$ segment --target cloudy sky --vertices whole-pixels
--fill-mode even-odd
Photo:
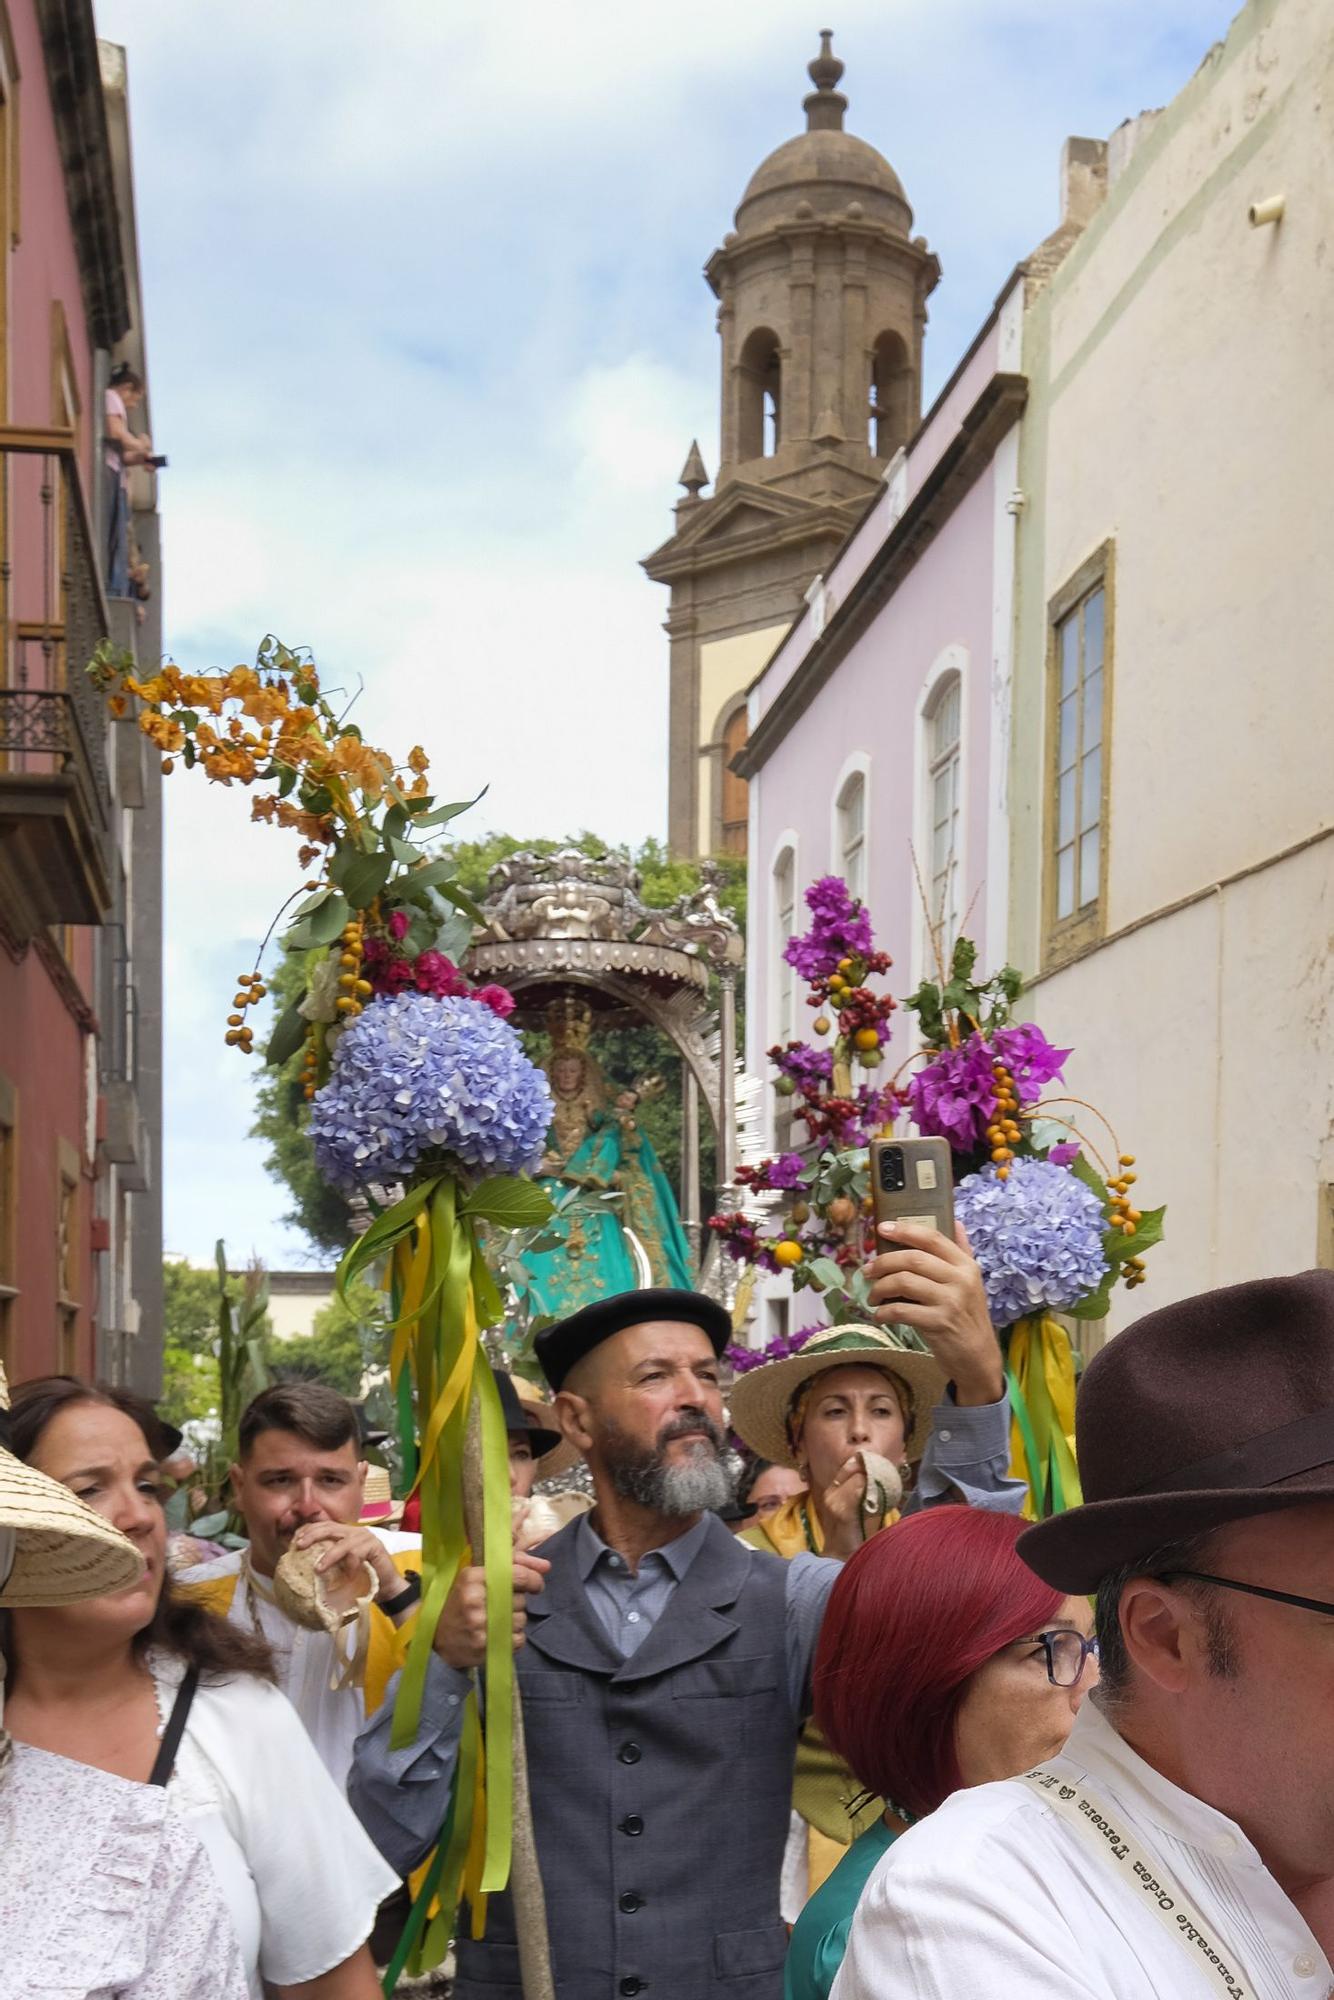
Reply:
[[[677,476],[693,436],[716,466],[717,380],[713,302],[700,273],[759,159],[797,131],[822,14],[789,0],[385,0],[374,10],[336,0],[96,0],[99,32],[127,46],[155,442],[172,460],[162,486],[168,648],[186,666],[247,660],[265,631],[312,647],[328,681],[364,688],[358,716],[368,737],[399,753],[423,740],[447,797],[491,790],[466,826],[553,835],[588,825],[612,840],[662,833],[665,819],[666,600],[637,564],[668,532]],[[1056,224],[1059,147],[1067,133],[1098,135],[1180,90],[1235,9],[1225,0],[845,0],[832,19],[854,130],[888,154],[945,273],[930,305],[926,398],[944,381],[1012,266]],[[290,837],[247,826],[245,801],[176,774],[169,790],[167,871],[167,1247],[202,1262],[223,1234],[234,1262],[256,1250],[275,1267],[310,1261],[248,1131],[249,1074],[220,1041],[233,981],[297,877]]]

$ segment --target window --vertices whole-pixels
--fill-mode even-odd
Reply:
[[[1048,799],[1047,898],[1049,950],[1062,955],[1096,938],[1100,926],[1104,880],[1104,754],[1107,703],[1106,642],[1108,588],[1106,551],[1086,564],[1052,606],[1051,709],[1051,791]]]
[[[912,429],[912,374],[903,340],[898,333],[881,334],[872,351],[869,409],[868,444],[875,457],[888,461],[900,446],[905,445]]]
[[[773,456],[781,439],[781,357],[777,337],[770,329],[760,328],[752,331],[743,345],[738,370],[738,458],[744,460]]]
[[[837,847],[839,871],[853,896],[865,901],[867,896],[866,815],[866,780],[863,772],[857,771],[847,778],[838,796],[837,811]]]
[[[788,845],[781,852],[775,864],[773,874],[774,945],[776,964],[774,1023],[776,1040],[784,1042],[796,1038],[796,974],[784,955],[786,944],[795,931],[796,897],[795,849]]]
[[[748,783],[731,769],[732,762],[746,744],[748,730],[747,708],[742,704],[729,718],[723,730],[720,784],[720,813],[719,850],[725,854],[743,856],[747,850],[748,818]]]
[[[948,966],[959,929],[961,774],[961,679],[956,672],[943,679],[926,718],[927,740],[930,879],[928,887],[930,924],[941,965]]]

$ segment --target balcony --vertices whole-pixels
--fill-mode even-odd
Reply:
[[[112,811],[107,756],[109,720],[104,702],[87,680],[83,669],[109,628],[94,539],[72,440],[67,433],[0,428],[0,917],[21,942],[52,924],[97,924],[109,910],[112,896]]]

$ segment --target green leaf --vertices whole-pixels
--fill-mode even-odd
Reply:
[[[185,709],[177,711],[176,719],[188,732],[197,728],[199,719],[197,713],[191,710]]]
[[[1098,1288],[1078,1304],[1066,1309],[1070,1317],[1083,1320],[1096,1320],[1105,1317],[1110,1308],[1111,1294],[1117,1279],[1117,1266],[1113,1262]]]
[[[405,833],[408,816],[404,805],[396,804],[389,809],[385,816],[382,828],[384,842],[388,846]]]
[[[342,894],[331,894],[313,912],[284,935],[283,944],[289,950],[301,950],[332,943],[347,923],[350,913],[348,900]]]
[[[475,901],[454,881],[447,881],[439,884],[439,893],[448,899],[455,908],[471,919],[473,925],[484,926],[487,920],[484,913]]]
[[[265,1060],[268,1067],[280,1067],[304,1042],[307,1023],[298,1010],[305,997],[305,988],[289,1003],[277,1022],[266,1049]]]
[[[348,900],[354,909],[367,909],[386,884],[392,867],[392,856],[382,851],[372,853],[355,853],[340,879]]]
[[[324,903],[332,892],[328,887],[321,887],[298,904],[292,914],[293,922],[307,915]]]
[[[393,857],[399,862],[410,867],[416,864],[420,851],[409,840],[386,834],[386,846]]]
[[[418,828],[442,825],[473,807],[485,796],[490,786],[484,786],[480,792],[471,800],[455,802],[436,808],[428,812],[414,814],[415,824]]]
[[[829,1258],[818,1258],[810,1262],[807,1268],[811,1280],[822,1290],[836,1289],[840,1290],[844,1289],[846,1282],[845,1274],[839,1265]]]
[[[1162,1241],[1164,1233],[1163,1224],[1166,1210],[1164,1205],[1154,1210],[1143,1212],[1132,1236],[1121,1235],[1123,1259],[1138,1256]]]
[[[550,1198],[542,1187],[531,1181],[511,1176],[496,1176],[484,1181],[460,1199],[459,1212],[511,1229],[537,1226],[551,1219],[554,1209]]]
[[[427,1205],[439,1184],[439,1176],[419,1183],[391,1208],[381,1213],[344,1255],[337,1269],[335,1281],[336,1291],[345,1298],[349,1286],[362,1270],[407,1233],[420,1210]]]
[[[1086,1153],[1082,1149],[1069,1166],[1068,1171],[1092,1190],[1107,1210],[1110,1204],[1110,1196],[1105,1182],[1090,1162]]]
[[[298,775],[296,767],[292,766],[282,766],[278,788],[280,797],[285,798],[290,794],[296,784]]]

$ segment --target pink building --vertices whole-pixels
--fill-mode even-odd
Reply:
[[[807,1033],[802,985],[782,959],[783,943],[806,923],[802,891],[820,875],[841,874],[872,911],[878,944],[894,958],[893,989],[903,993],[935,969],[932,929],[946,949],[965,926],[986,959],[990,938],[1004,951],[1008,851],[1007,750],[1015,544],[1018,431],[1026,387],[1019,371],[1023,289],[1017,272],[932,409],[886,470],[881,491],[827,573],[810,587],[806,609],[751,687],[748,740],[734,767],[749,780],[750,930],[747,995],[747,1067],[767,1077],[767,1047]],[[891,1047],[906,1055],[908,1028],[902,1025]],[[769,1099],[770,1132],[773,1128],[780,1100]]]
[[[151,603],[109,595],[109,494],[104,462],[103,405],[113,360],[145,374],[123,51],[98,43],[90,0],[0,0],[0,1054],[0,1357],[13,1381],[55,1369],[113,1376],[152,1391],[160,1373],[161,1211],[154,1156],[160,1124],[161,778],[133,716],[115,725],[83,669],[104,637],[147,659],[159,655],[161,587],[154,474],[136,471],[128,490],[134,548],[148,566]]]

